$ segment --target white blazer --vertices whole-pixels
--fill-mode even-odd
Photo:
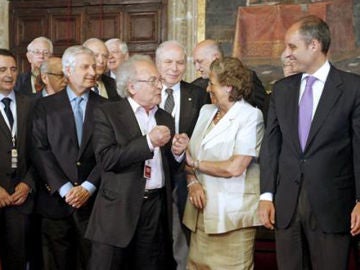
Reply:
[[[204,224],[206,233],[222,233],[242,228],[260,225],[256,212],[259,199],[259,167],[257,160],[264,131],[263,117],[261,111],[242,100],[235,103],[217,124],[207,133],[208,128],[217,112],[217,107],[212,104],[203,106],[201,110],[189,144],[189,151],[194,160],[220,161],[229,159],[232,155],[245,155],[254,157],[253,161],[242,175],[230,178],[216,177],[198,172],[197,177],[203,186],[206,194],[207,204],[204,210]],[[195,231],[198,214],[198,210],[187,200],[183,221],[190,230]]]

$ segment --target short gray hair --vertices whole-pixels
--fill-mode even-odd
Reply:
[[[89,49],[81,45],[75,45],[77,46],[72,46],[66,49],[62,57],[62,66],[65,76],[67,76],[66,71],[67,68],[70,67],[70,70],[73,70],[76,64],[76,57],[81,54],[87,54],[93,57],[95,61],[95,56],[93,52]]]
[[[123,98],[131,96],[130,95],[130,94],[127,87],[129,82],[133,80],[134,80],[137,75],[137,73],[136,64],[140,62],[146,62],[150,63],[154,66],[154,63],[151,58],[147,55],[136,54],[132,56],[127,60],[120,65],[116,75],[117,89],[118,94]]]
[[[53,52],[53,46],[52,41],[48,38],[43,36],[39,36],[41,37],[38,37],[34,39],[28,44],[27,49],[28,52],[32,50],[33,50],[34,43],[39,42],[39,41],[47,43],[49,46],[51,55]]]
[[[170,45],[174,45],[182,49],[182,50],[184,54],[184,60],[186,61],[187,54],[186,53],[185,47],[179,42],[175,40],[168,40],[170,41],[166,41],[160,44],[156,50],[155,54],[156,56],[156,62],[158,62],[161,57],[162,52],[167,49],[165,48]]]
[[[106,46],[110,44],[114,44],[113,43],[117,44],[122,53],[124,54],[128,53],[128,47],[126,43],[127,42],[125,42],[120,39],[116,38],[112,38],[112,39],[107,40],[105,43]]]

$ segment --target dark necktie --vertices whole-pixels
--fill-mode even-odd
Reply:
[[[80,105],[83,100],[83,98],[81,97],[76,97],[75,100],[75,105],[74,110],[76,129],[78,141],[79,146],[81,143],[83,127],[83,113]]]
[[[10,129],[12,129],[14,121],[13,115],[11,110],[10,108],[10,104],[12,100],[10,98],[6,97],[2,99],[2,102],[5,106],[4,110],[7,117],[10,125]]]
[[[312,76],[308,76],[307,79],[304,92],[299,104],[299,121],[298,128],[300,143],[303,151],[305,148],[310,129],[312,120],[313,102],[313,91],[312,87],[314,83],[317,79],[316,78]]]
[[[100,94],[99,87],[98,89],[98,84],[94,84],[96,85],[92,88],[93,90],[96,94]]]
[[[174,108],[175,104],[174,102],[173,89],[168,88],[168,89],[164,90],[166,91],[168,95],[164,105],[164,110],[171,114],[172,114],[172,112]]]

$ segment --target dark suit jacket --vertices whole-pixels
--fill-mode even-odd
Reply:
[[[20,73],[18,77],[15,85],[14,90],[20,93],[27,95],[33,95],[32,89],[31,78],[31,71],[27,72]]]
[[[267,94],[266,93],[265,89],[262,84],[261,80],[258,77],[255,71],[252,71],[252,83],[253,85],[251,97],[249,101],[248,102],[253,106],[258,108],[262,111],[263,115],[266,115],[265,106],[265,98]],[[208,85],[209,79],[204,79],[201,77],[199,77],[191,83],[202,88],[206,90]],[[210,101],[210,96],[209,99]]]
[[[101,77],[102,82],[103,82],[107,92],[108,98],[108,99],[112,101],[116,101],[120,99],[119,94],[118,96],[117,90],[116,81],[112,78],[104,74]]]
[[[61,198],[58,192],[59,188],[69,181],[75,186],[80,184],[86,180],[98,187],[100,182],[100,167],[96,163],[94,150],[92,145],[93,127],[94,120],[93,111],[97,105],[106,101],[106,100],[90,90],[83,127],[83,138],[80,149],[78,145],[74,117],[70,102],[66,90],[63,90],[58,93],[47,97],[38,99],[34,112],[32,136],[32,159],[37,172],[41,180],[39,189],[37,209],[39,213],[46,217],[55,218],[62,218],[71,214],[75,209],[66,204],[63,198]],[[89,203],[78,210],[90,216],[91,206],[91,199]]]
[[[11,159],[12,137],[11,133],[2,115],[0,113],[0,186],[6,190],[11,195],[14,191],[16,185],[20,182],[24,182],[30,186],[34,191],[36,189],[32,174],[32,170],[30,164],[30,140],[31,122],[30,120],[32,108],[32,100],[28,97],[16,92],[15,93],[16,97],[17,123],[17,131],[16,140],[18,152],[18,167],[15,173],[15,177],[12,176],[14,172],[11,168]],[[24,213],[29,213],[32,211],[33,203],[33,193],[31,193],[24,204],[16,207]]]
[[[143,136],[140,129],[135,116],[127,99],[122,99],[117,102],[110,102],[100,107],[95,113],[96,120],[95,121],[94,144],[97,158],[101,164],[103,170],[101,186],[98,193],[88,227],[86,237],[92,240],[117,247],[126,247],[133,237],[139,217],[144,198],[143,197],[145,188],[146,180],[143,176],[144,165],[144,161],[152,158],[153,154],[150,150],[147,143],[146,136]],[[171,140],[168,144],[161,148],[162,161],[165,178],[167,217],[169,229],[171,226],[171,198],[170,167],[175,168],[177,165],[174,160],[170,150],[171,146]],[[174,133],[174,120],[170,115],[159,108],[155,115],[157,125],[165,125],[169,127],[173,136]]]
[[[270,192],[274,194],[276,214],[276,227],[286,229],[295,213],[300,186],[306,190],[310,204],[318,224],[323,231],[328,233],[349,232],[350,228],[350,214],[355,204],[355,200],[360,198],[360,76],[341,71],[331,67],[323,92],[313,119],[306,147],[303,153],[301,149],[298,134],[298,112],[299,92],[302,74],[298,74],[282,79],[275,84],[270,103],[267,128],[260,154],[261,172],[261,193]]]

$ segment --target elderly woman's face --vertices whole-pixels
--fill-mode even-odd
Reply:
[[[207,90],[210,94],[211,100],[213,104],[218,105],[224,105],[228,103],[229,103],[229,96],[230,94],[229,87],[220,85],[218,81],[217,76],[214,72],[211,71],[209,77],[209,81],[208,85]]]

